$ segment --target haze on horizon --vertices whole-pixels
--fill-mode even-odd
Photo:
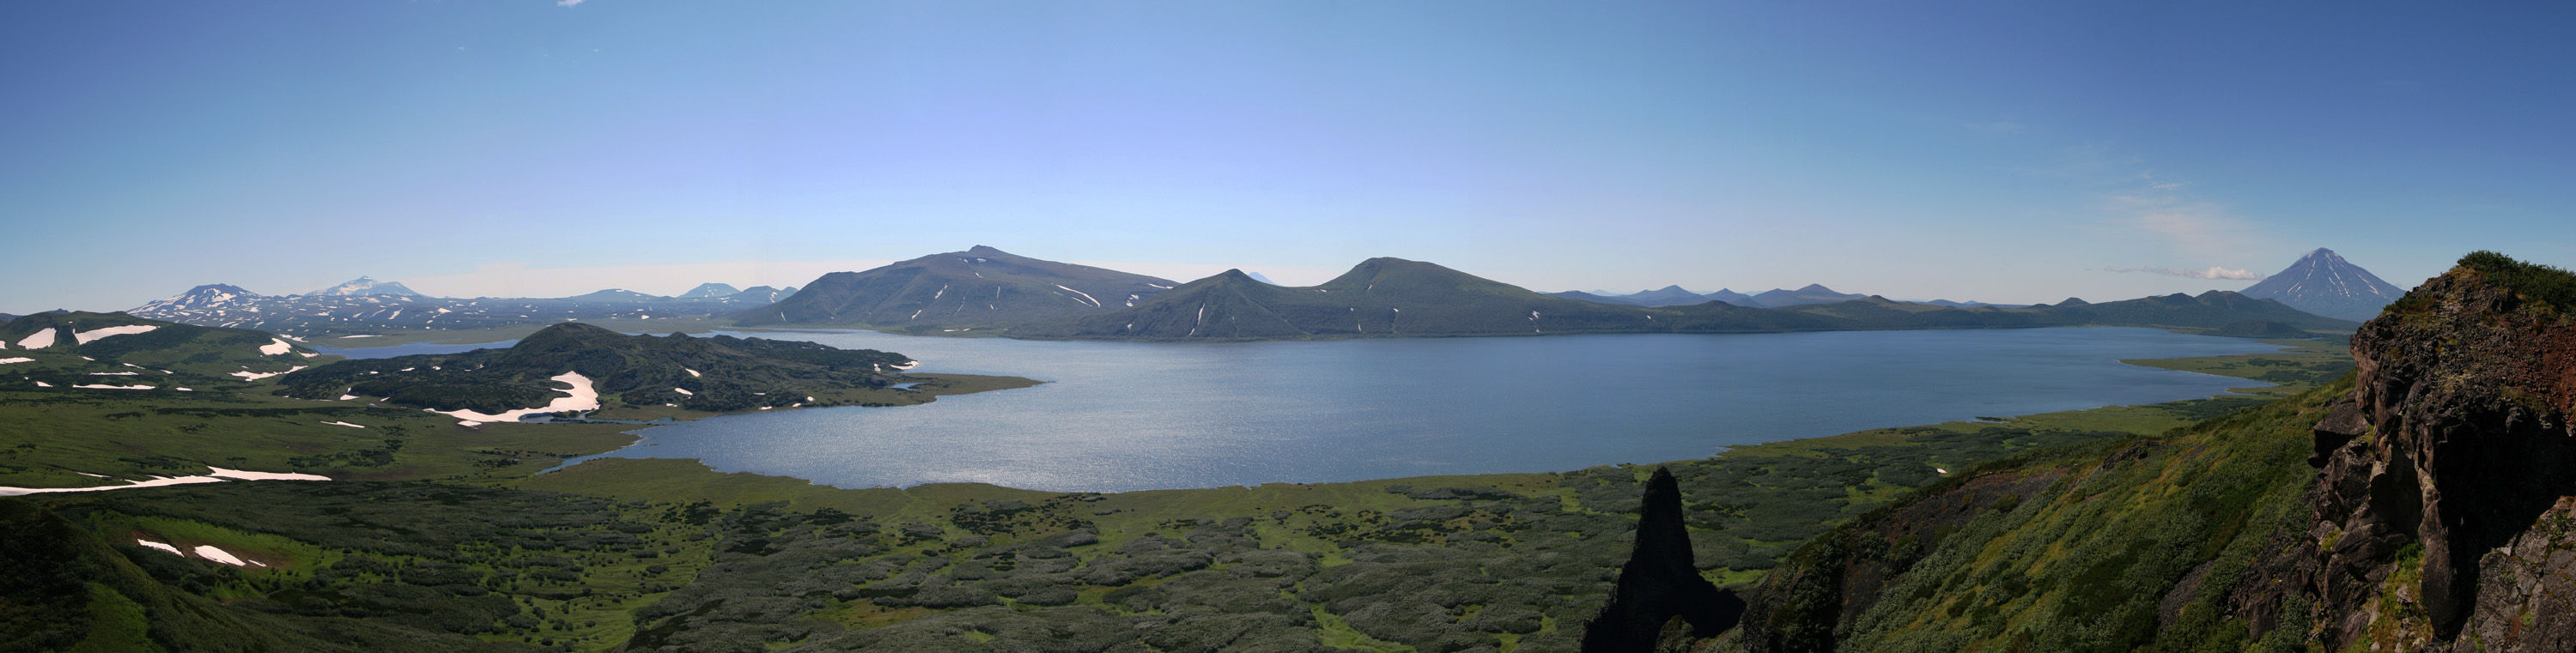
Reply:
[[[1373,255],[1429,261],[1536,290],[1827,286],[1894,297],[2019,303],[2243,288],[2253,281],[2168,274],[2192,269],[2270,273],[2321,246],[2406,287],[2478,248],[2560,266],[2576,260],[2575,125],[2561,115],[2576,99],[2576,8],[2130,2],[2126,4],[1506,3],[662,3],[534,0],[509,2],[154,5],[28,2],[1,8],[0,211],[19,273],[0,285],[0,311],[120,310],[209,282],[267,294],[303,293],[365,274],[443,296],[564,296],[610,287],[673,295],[701,282],[778,286],[973,245],[1184,280],[1239,267],[1291,284],[1318,283]]]

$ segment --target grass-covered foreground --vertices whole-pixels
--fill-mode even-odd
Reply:
[[[0,643],[41,642],[34,650],[145,644],[175,649],[229,649],[228,643],[271,642],[274,649],[429,650],[794,650],[1205,651],[1223,650],[1568,651],[1624,558],[1644,466],[1563,472],[1104,494],[1036,492],[973,484],[847,491],[785,478],[711,472],[692,460],[604,459],[543,476],[528,473],[564,456],[608,450],[629,441],[622,426],[492,424],[469,430],[437,415],[235,394],[77,392],[5,396],[2,486],[106,484],[78,473],[174,475],[190,465],[327,474],[336,482],[243,482],[0,499],[17,528],[5,541],[79,566],[0,562],[0,603],[56,606],[42,618],[0,620]],[[1977,463],[2037,447],[2154,434],[2269,398],[2251,396],[1893,429],[1735,449],[1715,458],[1669,463],[1682,480],[1703,572],[1724,584],[1756,582],[1791,549],[1849,517]],[[2332,349],[2170,363],[2314,386],[2348,366]],[[193,552],[208,545],[245,564],[223,564]],[[957,378],[951,391],[982,387]]]

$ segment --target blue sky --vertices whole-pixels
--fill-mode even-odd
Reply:
[[[263,293],[305,292],[361,275],[404,281],[429,294],[562,296],[610,286],[674,295],[700,281],[800,286],[818,274],[979,245],[1184,279],[1239,266],[1291,284],[1321,281],[1372,255],[1426,260],[1539,290],[1828,286],[1895,297],[2027,302],[2241,288],[2251,282],[2124,270],[2274,270],[2321,246],[2409,287],[2475,248],[2576,265],[2575,13],[2561,8],[2376,3],[1268,2],[490,2],[11,3],[0,12],[0,229],[17,273],[0,282],[0,312],[125,308],[203,283],[230,282]]]

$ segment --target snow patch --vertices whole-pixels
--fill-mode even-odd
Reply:
[[[249,565],[239,558],[221,549],[211,545],[201,545],[194,548],[193,552],[202,558],[219,563],[240,567],[245,567]]]
[[[557,391],[565,392],[567,396],[554,398],[547,406],[506,411],[499,414],[487,414],[469,410],[443,411],[428,411],[454,417],[464,421],[466,426],[474,426],[484,422],[514,422],[524,415],[573,411],[597,410],[600,406],[598,395],[591,380],[576,372],[567,372],[548,379],[570,385],[570,389]]]
[[[165,551],[174,555],[183,555],[180,550],[174,546],[164,543],[140,539],[138,538],[135,542],[141,546]]]
[[[71,386],[75,388],[98,389],[119,389],[144,390],[155,389],[155,386],[142,385],[136,386],[120,386],[100,384],[88,384]]]
[[[696,370],[684,368],[684,371],[694,378],[703,376],[702,374]]]
[[[328,425],[334,425],[362,429],[367,428],[366,426],[350,423],[343,421],[328,421],[320,423]]]
[[[684,395],[692,396],[695,394],[687,389],[679,388],[673,388],[674,391]]]
[[[125,485],[73,488],[28,488],[0,487],[0,496],[15,496],[28,494],[101,491],[149,487],[222,482],[229,480],[302,480],[329,481],[329,477],[306,474],[253,472],[210,467],[211,473],[207,475],[169,478],[151,476],[149,480],[130,482]]]
[[[79,332],[74,335],[77,344],[86,344],[96,340],[114,336],[145,333],[158,329],[157,325],[126,325]]]
[[[272,343],[260,346],[258,351],[263,355],[279,355],[287,353],[292,350],[292,346],[282,339],[272,338]]]
[[[290,373],[306,368],[306,366],[296,366],[284,372],[262,373],[257,373],[245,371],[240,371],[229,373],[229,374],[253,381]]]
[[[17,347],[24,349],[38,349],[52,346],[58,338],[57,329],[41,329],[18,342]]]
[[[1056,287],[1082,296],[1084,300],[1096,307],[1102,307],[1099,302],[1086,293],[1076,290],[1070,288],[1060,284],[1056,284]]]

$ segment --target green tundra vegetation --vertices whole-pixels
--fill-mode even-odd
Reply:
[[[0,605],[48,607],[0,612],[0,650],[850,650],[1211,651],[1215,650],[1568,651],[1625,557],[1645,465],[1540,473],[1099,494],[1043,492],[970,484],[844,490],[788,478],[716,473],[690,460],[602,459],[538,476],[562,458],[624,446],[627,426],[604,424],[488,424],[472,428],[421,410],[280,397],[275,378],[229,391],[111,390],[0,384],[0,486],[81,487],[224,468],[325,474],[331,482],[262,481],[0,497]],[[2267,394],[1889,429],[1734,449],[1710,458],[1666,463],[1682,481],[1702,573],[1727,586],[1761,582],[1799,544],[1920,487],[1944,483],[1983,461],[2166,432],[2328,381],[2349,368],[2334,342],[2305,341],[2297,351],[2157,364],[2290,383]],[[1011,386],[1009,380],[952,376],[907,392],[932,394]],[[62,375],[117,365],[40,352],[42,373]],[[243,563],[229,565],[198,552],[203,545]]]
[[[2281,526],[2306,517],[2302,496],[2313,482],[2309,427],[2321,418],[2324,404],[2352,388],[2347,378],[2274,402],[2216,417],[2164,435],[2114,438],[1999,457],[1869,511],[1798,548],[1760,590],[1775,603],[1770,613],[1729,638],[1764,640],[1775,651],[1870,650],[2192,651],[2305,650],[2302,623],[2272,631],[2275,641],[2249,641],[2243,617],[2222,618],[2239,581]],[[2305,619],[2304,609],[2282,611],[2286,618]]]

